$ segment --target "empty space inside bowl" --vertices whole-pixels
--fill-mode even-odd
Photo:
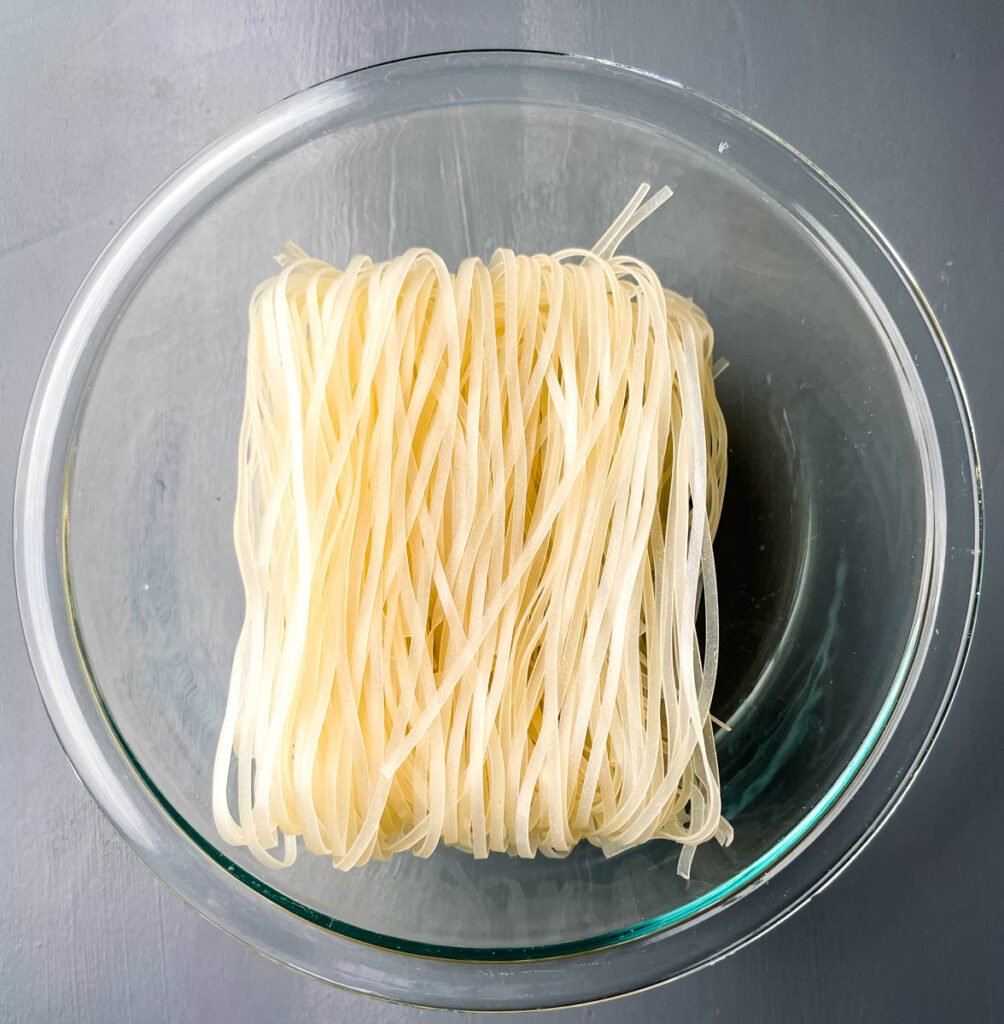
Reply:
[[[180,828],[247,880],[320,924],[394,946],[506,951],[599,941],[650,922],[671,923],[733,891],[797,838],[797,830],[847,775],[888,707],[910,653],[926,544],[924,476],[908,392],[880,311],[847,269],[854,255],[831,250],[824,230],[804,222],[686,132],[671,137],[642,124],[531,103],[458,104],[338,124],[249,172],[202,217],[169,239],[108,329],[77,424],[75,452],[68,474],[67,573],[76,633],[99,700],[126,750]],[[530,252],[593,244],[641,180],[672,184],[677,195],[623,246],[652,264],[668,286],[695,298],[715,327],[717,352],[731,364],[717,382],[730,436],[727,500],[716,547],[722,620],[722,658],[714,711],[732,726],[717,736],[726,813],[736,829],[731,848],[701,847],[688,882],[676,875],[677,846],[656,842],[610,860],[584,846],[562,861],[494,856],[483,862],[447,849],[424,861],[407,856],[344,873],[305,851],[288,871],[272,871],[217,838],[210,809],[211,769],[244,602],[231,539],[249,297],[288,238],[337,265],[359,251],[381,259],[418,244],[434,247],[452,264],[502,245]]]

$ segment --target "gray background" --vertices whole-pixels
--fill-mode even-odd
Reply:
[[[791,141],[837,179],[867,210],[910,265],[940,317],[969,390],[981,445],[989,534],[980,621],[958,699],[927,766],[894,818],[850,868],[794,918],[725,962],[656,992],[557,1016],[567,1021],[994,1021],[1004,1018],[1004,761],[1001,728],[1004,694],[999,631],[1004,548],[995,520],[1004,505],[1004,346],[1001,303],[1004,230],[1004,8],[1000,3],[859,2],[637,2],[318,0],[314,2],[6,0],[0,11],[0,507],[10,510],[17,448],[32,388],[49,340],[76,285],[125,216],[179,163],[246,115],[316,81],[364,64],[424,51],[481,46],[568,50],[621,61],[671,76],[739,108]],[[21,637],[11,570],[9,511],[0,550],[0,1020],[22,1022],[419,1021],[433,1016],[334,991],[261,958],[198,917],[159,884],[117,837],[76,780],[44,716]]]

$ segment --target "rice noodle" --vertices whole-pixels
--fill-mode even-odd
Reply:
[[[527,256],[499,249],[488,264],[469,258],[452,275],[436,252],[418,247],[382,264],[357,256],[341,271],[287,244],[277,276],[261,284],[252,297],[233,538],[247,600],[213,772],[213,812],[221,836],[275,867],[293,863],[298,842],[344,869],[405,850],[427,857],[441,842],[486,857],[491,851],[561,857],[584,839],[610,855],[658,837],[682,844],[679,872],[687,876],[695,847],[712,838],[727,844],[733,832],[723,817],[710,707],[718,658],[719,627],[712,539],[720,517],[726,472],[726,432],[714,391],[711,329],[700,308],[664,287],[648,264],[616,253],[624,238],[672,194],[642,186],[593,249]],[[704,637],[698,638],[697,615],[703,601]]]

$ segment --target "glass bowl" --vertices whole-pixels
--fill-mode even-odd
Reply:
[[[369,68],[314,87],[251,119],[188,163],[143,205],[98,260],[63,319],[33,399],[16,488],[16,571],[25,632],[44,701],[63,746],[88,789],[141,858],[191,906],[257,949],[302,971],[359,991],[416,1004],[498,1010],[584,1003],[673,979],[734,949],[798,906],[848,862],[899,799],[935,736],[955,687],[973,621],[982,545],[978,468],[968,412],[945,341],[915,282],[879,233],[839,189],[785,143],[735,112],[674,83],[609,63],[550,54],[492,51],[436,55]],[[231,540],[249,296],[288,237],[337,265],[358,251],[383,259],[419,243],[437,248],[450,263],[503,246],[529,252],[592,244],[642,180],[673,185],[677,195],[625,245],[706,310],[729,365],[718,386],[730,433],[729,485],[717,551],[724,648],[714,712],[731,726],[717,736],[726,811],[737,835],[731,848],[701,847],[688,882],[675,873],[677,847],[656,842],[609,860],[588,847],[563,860],[474,859],[450,849],[338,873],[324,859],[303,853],[290,871],[273,871],[217,839],[210,814],[210,771],[243,600]]]

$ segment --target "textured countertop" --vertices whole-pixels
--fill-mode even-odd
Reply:
[[[10,0],[0,13],[0,504],[9,511],[0,538],[0,821],[0,1021],[24,1023],[281,1021],[413,1022],[434,1016],[340,993],[261,958],[196,915],[154,879],[117,836],[75,778],[45,717],[24,649],[13,585],[9,519],[18,445],[34,381],[61,313],[89,266],[126,216],[178,164],[243,117],[307,85],[362,65],[419,52],[486,46],[564,50],[612,59],[668,75],[740,109],[796,145],[854,195],[907,261],[941,319],[971,399],[983,461],[989,539],[980,620],[957,700],[925,769],[890,822],[847,871],[795,916],[735,956],[674,984],[627,1000],[557,1015],[567,1021],[964,1021],[976,1024],[1004,1019],[1004,744],[1004,645],[998,627],[1004,583],[1004,542],[995,526],[1004,507],[1004,346],[1001,297],[1004,262],[1004,7],[990,0],[955,6],[920,0],[682,2],[330,0],[307,2]]]

